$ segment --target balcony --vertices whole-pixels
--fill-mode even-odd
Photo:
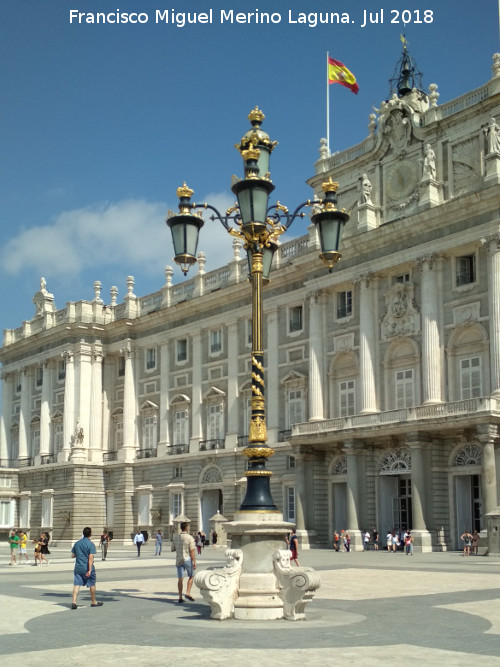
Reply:
[[[199,446],[199,451],[205,451],[221,449],[225,449],[225,443],[224,439],[210,439],[208,440],[200,441]]]
[[[116,451],[109,451],[103,453],[103,462],[108,462],[117,461],[118,457],[118,452]]]
[[[249,443],[249,440],[248,435],[241,435],[243,436],[238,436],[237,441],[237,447],[239,448],[248,447]]]
[[[180,455],[189,453],[189,444],[175,444],[168,447],[167,450],[168,455]]]
[[[141,449],[137,450],[136,457],[138,459],[142,459],[153,458],[157,457],[157,449],[155,448],[148,448],[144,449]]]
[[[347,431],[351,432],[363,429],[382,431],[388,431],[401,430],[401,425],[405,425],[407,430],[421,429],[427,426],[434,430],[439,424],[448,425],[465,426],[475,422],[484,421],[484,417],[500,417],[500,398],[487,396],[447,403],[433,404],[369,414],[357,415],[341,418],[295,424],[292,429],[292,436],[315,436],[329,434],[335,434],[342,438],[342,432]]]
[[[31,457],[18,457],[17,462],[15,462],[15,467],[21,468],[34,466],[33,465],[33,458]]]
[[[42,455],[40,458],[40,464],[42,465],[55,463],[56,459],[55,455],[51,454],[47,455]]]

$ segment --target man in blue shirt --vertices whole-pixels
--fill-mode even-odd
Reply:
[[[76,559],[74,571],[74,583],[72,601],[72,610],[77,609],[76,600],[81,586],[85,586],[90,589],[91,603],[91,607],[100,607],[104,603],[96,601],[96,575],[94,565],[94,556],[96,552],[95,544],[89,539],[91,536],[91,528],[85,527],[83,530],[83,537],[74,544],[71,552],[72,557]]]

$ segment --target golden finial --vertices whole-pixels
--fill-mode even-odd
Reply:
[[[184,181],[183,185],[178,188],[176,192],[178,198],[186,197],[190,197],[194,194],[194,190],[190,189],[186,184]]]
[[[336,193],[340,183],[332,181],[332,177],[328,177],[330,178],[326,181],[322,183],[322,189],[325,193],[329,192],[333,192]]]
[[[248,116],[248,118],[252,124],[255,122],[262,123],[262,122],[265,118],[265,117],[264,113],[260,110],[259,109],[257,105],[253,110],[251,110]]]

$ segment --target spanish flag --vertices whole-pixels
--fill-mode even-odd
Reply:
[[[353,93],[358,94],[359,88],[355,77],[352,73],[343,63],[328,56],[328,84],[338,83],[350,89]]]

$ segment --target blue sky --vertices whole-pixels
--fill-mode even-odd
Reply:
[[[311,195],[305,180],[312,175],[320,140],[326,133],[325,102],[325,52],[345,63],[356,76],[361,90],[357,96],[339,85],[330,86],[331,150],[341,150],[366,138],[369,113],[388,95],[388,83],[401,52],[400,33],[406,32],[410,51],[423,74],[423,89],[436,82],[442,103],[485,83],[491,76],[492,53],[499,51],[498,0],[480,0],[479,9],[466,0],[447,0],[374,2],[370,0],[246,1],[195,0],[162,4],[160,0],[4,0],[0,5],[0,270],[3,297],[0,328],[15,328],[35,314],[32,298],[43,275],[59,309],[67,302],[93,298],[93,280],[102,281],[104,301],[109,302],[109,287],[118,285],[120,302],[126,292],[126,275],[135,275],[135,293],[141,296],[159,289],[164,282],[164,265],[173,265],[170,235],[164,221],[167,208],[176,208],[175,189],[185,180],[196,192],[194,199],[215,202],[223,209],[234,200],[230,190],[231,174],[241,175],[241,159],[234,147],[249,127],[247,114],[256,104],[267,114],[264,127],[279,144],[272,156],[271,173],[276,189],[273,196],[292,208]],[[223,264],[232,256],[231,240],[217,222],[203,228],[199,249],[207,252],[207,270]],[[146,12],[148,24],[81,24],[69,22],[70,8],[83,12]],[[219,23],[220,10],[275,12],[283,21],[271,25]],[[181,26],[154,23],[156,9],[180,12],[213,12],[213,23]],[[299,19],[299,12],[348,12],[351,23],[310,26],[288,21]],[[379,13],[384,8],[384,22],[361,27],[365,10]],[[298,220],[289,232],[294,235],[305,234],[306,222]],[[401,21],[404,8],[413,21],[405,26]]]

